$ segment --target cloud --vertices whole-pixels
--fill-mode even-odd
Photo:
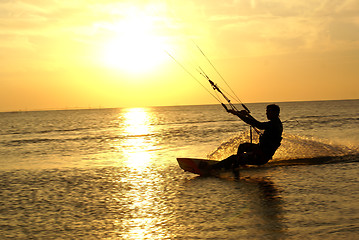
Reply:
[[[340,1],[287,1],[283,0],[277,1],[267,1],[259,0],[251,3],[248,1],[241,1],[222,1],[222,11],[215,8],[208,9],[207,16],[213,24],[211,31],[220,41],[216,44],[219,46],[225,41],[230,41],[238,47],[231,49],[230,54],[237,48],[237,54],[247,55],[270,54],[287,53],[299,51],[336,51],[346,49],[358,49],[359,45],[359,18],[357,14],[359,11],[359,2],[354,0]]]
[[[253,55],[285,53],[297,51],[330,51],[344,49],[357,49],[359,44],[359,18],[357,14],[359,10],[359,4],[357,0],[304,1],[300,0],[226,0],[218,1],[214,0],[152,1],[139,0],[135,1],[117,1],[113,0],[101,1],[89,1],[23,0],[19,1],[1,1],[0,6],[0,48],[23,50],[46,53],[59,45],[84,44],[95,44],[100,39],[106,39],[115,34],[110,25],[120,20],[137,8],[159,18],[158,33],[163,27],[162,35],[167,28],[167,37],[175,37],[177,31],[209,41],[222,52],[239,55]],[[181,22],[181,28],[175,27],[176,23]],[[182,31],[183,27],[188,30]]]

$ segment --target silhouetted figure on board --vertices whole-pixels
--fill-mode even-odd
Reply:
[[[237,116],[246,123],[258,129],[264,130],[264,132],[260,135],[258,144],[250,143],[243,143],[239,145],[238,149],[237,154],[229,157],[212,166],[212,169],[217,169],[224,168],[228,169],[232,168],[236,168],[240,165],[262,165],[266,163],[271,159],[275,152],[281,144],[283,128],[282,123],[279,117],[280,109],[278,105],[272,104],[267,106],[266,111],[267,118],[269,121],[265,122],[261,122],[252,117],[248,112],[244,110],[240,111],[232,110],[227,111]]]

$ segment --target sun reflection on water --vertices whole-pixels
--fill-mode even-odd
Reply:
[[[126,111],[124,115],[125,119],[125,126],[126,126],[125,130],[128,135],[133,136],[143,136],[149,133],[150,132],[149,125],[149,114],[147,110],[143,108],[131,108]]]
[[[157,236],[161,236],[160,239],[168,238],[168,232],[160,223],[164,222],[163,216],[158,212],[165,211],[166,207],[161,210],[158,209],[164,204],[161,200],[161,190],[158,186],[163,179],[159,173],[157,168],[153,161],[156,159],[156,151],[158,147],[155,140],[153,138],[154,126],[156,122],[156,115],[152,112],[150,108],[133,108],[123,110],[119,117],[121,124],[121,133],[123,136],[123,141],[115,143],[118,149],[123,155],[124,172],[114,181],[123,186],[114,197],[120,201],[125,209],[125,213],[120,222],[114,223],[114,225],[122,224],[118,229],[122,228],[121,235],[122,239],[159,239]]]
[[[144,108],[131,108],[126,111],[124,115],[125,121],[125,133],[127,137],[124,143],[123,143],[126,148],[125,154],[126,164],[129,168],[141,169],[145,168],[149,163],[152,157],[151,152],[155,147],[153,145],[150,137],[151,133],[150,118],[150,114],[148,110]]]

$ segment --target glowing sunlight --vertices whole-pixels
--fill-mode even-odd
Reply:
[[[156,31],[156,18],[138,10],[130,9],[124,18],[115,23],[106,25],[106,28],[114,34],[113,38],[105,42],[104,45],[101,58],[104,65],[110,68],[118,69],[130,73],[141,73],[151,71],[168,59],[167,55],[165,53],[165,45],[164,40]]]

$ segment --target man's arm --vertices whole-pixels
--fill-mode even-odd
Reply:
[[[238,111],[234,110],[228,110],[228,112],[239,117],[241,120],[248,124],[252,126],[260,129],[264,129],[264,123],[260,122],[257,120],[252,116],[245,110]]]

